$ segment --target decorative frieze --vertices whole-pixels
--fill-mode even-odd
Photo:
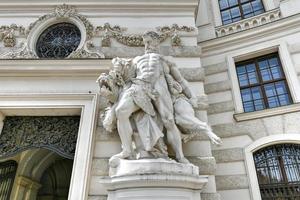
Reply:
[[[0,136],[0,157],[5,157],[12,156],[24,150],[35,148],[44,148],[52,150],[57,153],[65,157],[70,158],[74,158],[76,144],[79,125],[80,117],[76,116],[43,117],[27,116],[13,116],[11,117],[6,117],[4,121],[4,126],[2,132]]]
[[[25,35],[25,28],[22,26],[18,26],[15,24],[11,24],[10,26],[6,26],[6,25],[0,27],[0,41],[3,41],[4,47],[14,47],[16,44],[16,35]]]
[[[79,27],[81,31],[84,31],[86,37],[82,38],[84,44],[66,58],[73,58],[71,59],[84,58],[105,58],[103,51],[102,53],[102,48],[111,47],[111,40],[113,39],[122,44],[129,47],[140,47],[144,46],[142,34],[126,34],[127,28],[116,25],[111,25],[107,22],[102,26],[95,27],[87,18],[86,16],[79,14],[74,6],[64,4],[55,7],[51,13],[42,16],[32,23],[26,28],[13,24],[9,26],[0,26],[0,42],[3,42],[4,47],[15,47],[0,55],[0,59],[34,59],[38,58],[35,52],[35,48],[34,39],[39,36],[40,32],[39,30],[45,28],[54,22],[68,21],[72,21]],[[182,43],[180,36],[184,33],[195,32],[195,27],[181,26],[174,24],[170,26],[164,26],[155,28],[155,30],[160,36],[160,42],[163,42],[169,38],[173,47],[181,47]],[[102,44],[93,44],[94,39],[98,38],[100,38]],[[17,37],[21,38],[18,45]]]
[[[249,29],[278,20],[281,18],[280,9],[278,8],[253,17],[242,20],[237,22],[222,26],[216,27],[216,29],[215,29],[217,37],[220,37],[228,35],[234,33]]]
[[[143,34],[133,34],[129,35],[123,32],[127,30],[127,28],[121,27],[117,25],[116,26],[112,26],[108,23],[107,23],[103,25],[105,26],[100,26],[96,27],[96,34],[100,35],[102,38],[102,46],[104,47],[108,47],[112,44],[111,43],[110,39],[113,38],[118,41],[118,42],[127,46],[133,47],[137,47],[144,46],[142,35]],[[178,32],[191,32],[195,31],[194,27],[183,26],[179,26],[176,24],[171,25],[173,26],[169,26],[157,27],[156,30],[160,35],[160,42],[164,42],[167,38],[171,38],[171,42],[172,46],[181,46],[181,40]]]

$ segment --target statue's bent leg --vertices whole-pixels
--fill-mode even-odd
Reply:
[[[124,95],[120,100],[117,107],[116,106],[117,126],[119,135],[121,140],[123,150],[120,154],[116,155],[121,158],[127,158],[131,156],[132,156],[133,152],[132,151],[132,140],[133,132],[132,127],[130,122],[130,118],[132,114],[133,113],[138,110],[139,110],[139,107],[134,103],[133,98],[129,95],[131,94],[124,94]]]

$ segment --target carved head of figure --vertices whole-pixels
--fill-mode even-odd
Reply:
[[[146,31],[143,35],[143,39],[145,46],[145,52],[148,53],[158,53],[159,49],[160,39],[160,35],[157,33],[153,31]]]

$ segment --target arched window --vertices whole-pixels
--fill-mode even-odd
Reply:
[[[279,144],[266,147],[257,151],[253,154],[258,180],[260,190],[261,194],[262,200],[293,200],[300,199],[300,144]]]
[[[0,163],[0,199],[3,200],[8,200],[10,199],[10,195],[13,185],[15,176],[17,169],[17,163],[14,161],[10,160],[2,163]]]

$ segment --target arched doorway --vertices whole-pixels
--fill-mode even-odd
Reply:
[[[37,200],[66,200],[68,199],[68,195],[71,176],[73,163],[73,160],[63,158],[59,160],[57,160],[46,169],[43,174],[40,180],[41,187],[40,188],[37,195]]]

